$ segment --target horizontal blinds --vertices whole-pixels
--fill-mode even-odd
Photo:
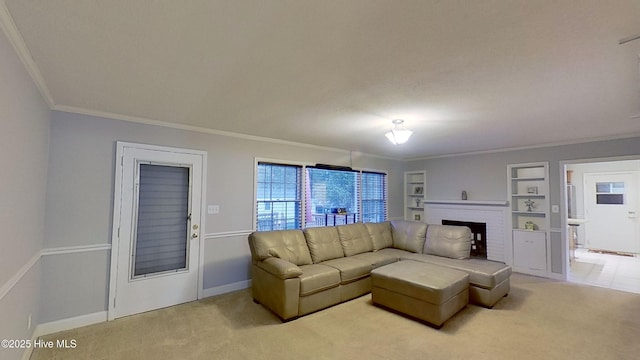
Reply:
[[[387,220],[387,195],[387,178],[386,174],[377,172],[367,172],[363,171],[362,176],[362,222],[381,222]]]
[[[158,272],[182,269],[186,268],[188,232],[189,200],[189,168],[144,164],[140,165],[138,212],[135,246],[134,276],[140,276]]]
[[[261,231],[295,229],[300,229],[302,225],[302,166],[288,165],[258,162],[257,190],[256,197],[257,201],[256,208],[256,230]]]

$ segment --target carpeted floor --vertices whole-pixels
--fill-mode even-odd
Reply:
[[[267,359],[557,359],[637,359],[640,355],[640,295],[584,285],[561,282],[518,274],[513,274],[511,292],[492,309],[469,305],[451,319],[439,330],[372,305],[370,294],[284,324],[260,305],[253,303],[249,289],[47,336],[46,340],[76,340],[76,349],[36,349],[30,359]]]

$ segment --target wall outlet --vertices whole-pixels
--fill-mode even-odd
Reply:
[[[559,210],[559,205],[552,205],[551,208],[551,212],[554,213],[559,213],[560,209]]]
[[[207,212],[209,214],[218,214],[220,211],[220,206],[218,205],[208,205]]]

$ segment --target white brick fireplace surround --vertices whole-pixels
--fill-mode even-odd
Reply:
[[[511,244],[509,244],[507,211],[508,201],[478,201],[456,200],[424,200],[426,222],[430,224],[441,224],[443,219],[449,220],[486,223],[487,237],[487,259],[509,263],[511,263]]]

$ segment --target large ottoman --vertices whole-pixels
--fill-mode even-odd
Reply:
[[[469,294],[469,275],[465,272],[441,266],[409,260],[404,260],[377,268],[371,271],[372,289],[371,293],[373,303],[427,322],[437,328],[441,327],[443,323],[468,304]]]

